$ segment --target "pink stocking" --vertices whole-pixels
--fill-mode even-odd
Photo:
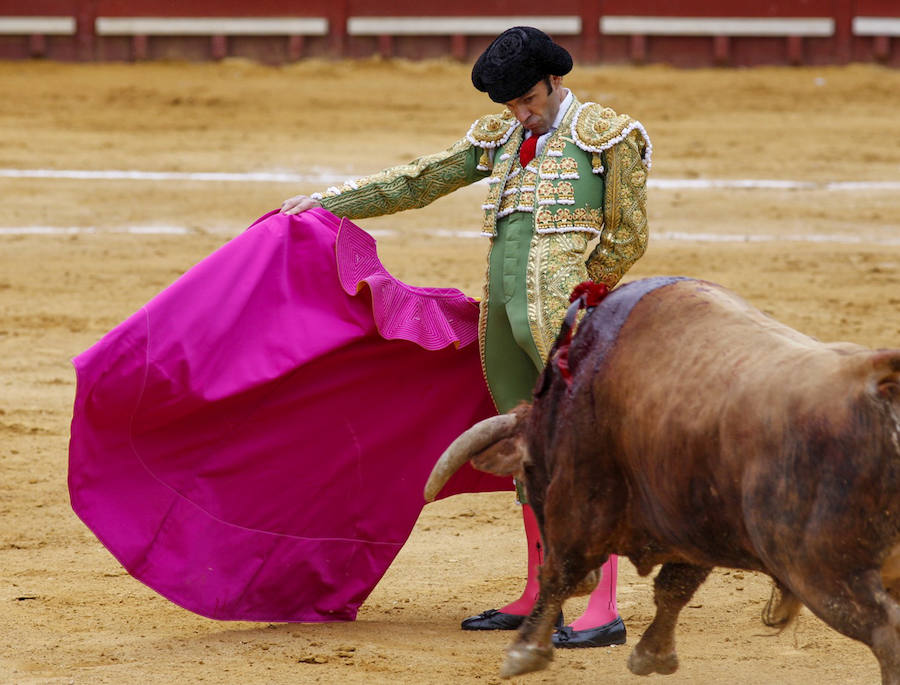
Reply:
[[[499,610],[504,613],[520,615],[526,615],[530,613],[536,601],[539,591],[539,569],[543,559],[543,547],[537,522],[532,508],[527,504],[523,504],[522,509],[528,552],[526,585],[520,598]]]
[[[601,578],[597,586],[590,596],[587,607],[581,616],[569,625],[575,630],[582,630],[599,627],[615,620],[618,616],[616,597],[617,569],[617,555],[610,555],[608,561],[601,567],[602,571]]]

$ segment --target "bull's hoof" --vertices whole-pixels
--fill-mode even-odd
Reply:
[[[545,669],[553,658],[553,648],[543,648],[533,645],[515,643],[508,648],[506,659],[500,671],[500,677],[505,679],[524,674]]]
[[[678,668],[678,660],[677,655],[674,651],[664,656],[653,655],[642,649],[639,643],[632,651],[628,659],[627,665],[630,671],[636,675],[649,675],[653,673],[658,673],[664,675],[668,675],[674,673]]]

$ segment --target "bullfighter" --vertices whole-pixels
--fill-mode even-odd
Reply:
[[[464,137],[445,150],[308,196],[299,195],[284,201],[281,211],[290,215],[318,206],[348,220],[377,216],[425,206],[433,200],[479,180],[487,180],[488,192],[482,207],[482,234],[490,239],[486,279],[480,307],[479,340],[483,372],[497,410],[502,414],[529,397],[566,313],[572,288],[588,279],[614,287],[647,246],[646,183],[653,145],[640,122],[595,102],[580,102],[562,82],[574,65],[570,53],[539,29],[519,25],[500,34],[476,61],[472,71],[472,84],[506,109],[475,120]],[[557,647],[594,647],[625,643],[626,631],[616,606],[617,559],[613,556],[602,568],[602,578],[581,617],[553,634]],[[461,622],[464,630],[509,630],[518,628],[537,600],[542,548],[538,527],[522,486],[518,484],[528,548],[527,580],[521,597],[497,610],[490,609]]]

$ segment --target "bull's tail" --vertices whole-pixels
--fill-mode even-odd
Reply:
[[[771,594],[762,613],[762,621],[767,627],[776,628],[779,633],[789,626],[798,614],[802,606],[800,600],[789,590],[776,581],[773,585]]]

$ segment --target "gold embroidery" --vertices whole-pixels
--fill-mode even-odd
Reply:
[[[567,228],[574,231],[587,231],[596,234],[600,232],[602,228],[602,214],[600,210],[591,207],[583,208],[580,207],[569,210],[565,209],[566,214],[561,214],[562,209],[558,210],[556,217],[556,229]]]
[[[486,205],[495,205],[499,199],[503,185],[502,183],[497,183],[491,185],[487,196],[485,202]]]
[[[560,137],[553,136],[551,140],[547,145],[547,150],[546,154],[549,156],[562,156],[565,148],[565,140]]]
[[[467,137],[472,144],[485,148],[493,148],[498,147],[507,141],[509,136],[515,128],[520,128],[519,124],[508,110],[498,114],[488,114],[475,121],[472,125]]]
[[[535,195],[533,191],[521,191],[519,202],[517,203],[519,207],[533,207],[535,199]]]
[[[579,178],[578,173],[578,164],[576,159],[569,157],[565,157],[560,160],[560,169],[562,178],[571,178],[575,179]]]
[[[619,115],[610,108],[589,102],[584,104],[577,113],[577,120],[574,131],[577,144],[583,149],[596,152],[606,149],[610,145],[615,143],[614,139],[622,135],[626,128],[635,121],[627,115]]]
[[[524,186],[535,186],[538,180],[538,176],[534,171],[526,170],[523,175],[522,184]]]
[[[490,389],[487,376],[485,352],[486,348],[485,343],[487,324],[489,299],[490,261],[493,241],[491,241],[487,254],[486,266],[483,289],[483,295],[480,303],[478,325],[478,334],[479,352],[481,363],[482,372],[488,391],[491,395],[492,400],[496,407],[496,402]]]
[[[561,208],[556,211],[555,216],[555,224],[557,228],[569,228],[572,224],[572,210],[565,208]]]
[[[527,271],[527,293],[529,326],[540,356],[546,358],[562,323],[569,305],[569,296],[576,285],[588,278],[584,263],[584,255],[588,241],[587,234],[576,232],[567,232],[536,236],[532,240]]]
[[[555,204],[555,186],[549,181],[541,181],[538,186],[537,189],[538,200],[539,204],[547,200],[552,200]]]
[[[582,224],[575,224],[581,227],[590,229],[592,228],[596,231],[600,231],[603,226],[603,220],[601,211],[595,208],[587,207],[585,210],[585,216]]]
[[[557,201],[562,204],[573,204],[575,200],[574,189],[573,185],[568,181],[561,181],[556,187]]]
[[[587,269],[591,279],[613,287],[628,269],[645,251],[648,238],[646,210],[646,172],[643,166],[645,140],[638,131],[633,131],[620,143],[604,153],[607,163],[604,214],[605,225],[600,241],[588,258]]]
[[[482,229],[483,234],[490,236],[496,236],[496,210],[492,209],[486,209],[484,213]]]
[[[485,203],[482,228],[482,233],[490,237],[496,236],[496,224],[498,208],[501,196],[510,180],[511,170],[513,166],[519,169],[518,156],[513,154],[507,156],[502,154],[495,164],[492,177],[498,179],[498,182],[492,185]],[[511,134],[502,149],[518,149],[523,133],[520,125],[511,130]]]
[[[551,229],[555,227],[554,218],[552,212],[545,207],[538,209],[535,215],[535,225],[538,231]]]
[[[545,158],[540,165],[540,177],[543,179],[554,178],[558,178],[559,172],[559,165],[557,161],[553,159]]]

